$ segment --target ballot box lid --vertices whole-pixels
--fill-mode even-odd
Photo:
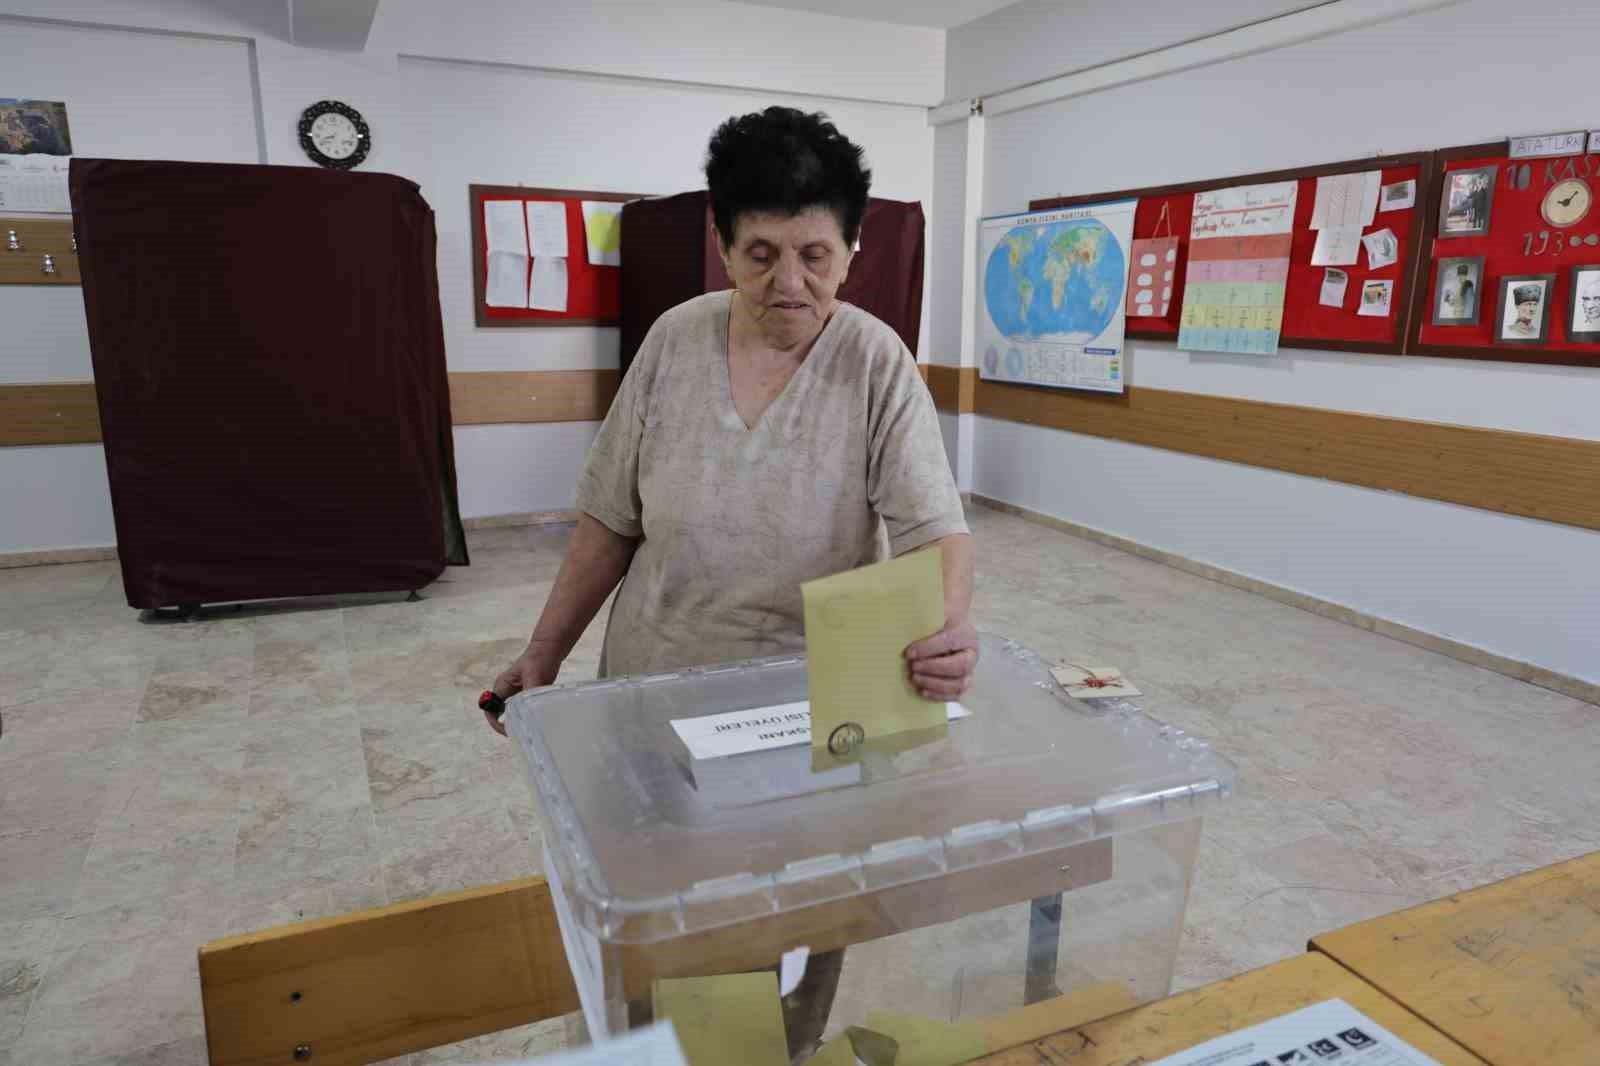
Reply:
[[[971,715],[951,722],[945,737],[896,754],[864,756],[855,774],[811,773],[809,745],[704,762],[691,757],[671,722],[807,699],[806,657],[788,656],[533,690],[508,701],[507,727],[523,751],[557,882],[577,922],[604,941],[644,944],[790,909],[951,874],[1081,842],[1202,816],[1236,790],[1235,767],[1202,741],[1160,722],[1127,701],[1075,701],[1065,694],[1042,657],[1017,642],[985,634],[974,683],[961,702]]]

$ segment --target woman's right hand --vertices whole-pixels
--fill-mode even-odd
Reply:
[[[534,640],[515,661],[495,679],[491,690],[504,699],[522,691],[554,684],[562,661],[554,648]],[[502,715],[495,715],[486,710],[483,713],[489,726],[502,736],[507,735]]]

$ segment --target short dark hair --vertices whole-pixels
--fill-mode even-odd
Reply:
[[[847,248],[856,242],[867,204],[871,173],[864,163],[864,151],[841,133],[823,112],[808,113],[792,108],[773,106],[763,110],[729,118],[717,128],[710,141],[705,167],[714,222],[724,245],[732,245],[737,216],[747,212],[772,212],[791,216],[813,207],[824,207],[836,213]]]

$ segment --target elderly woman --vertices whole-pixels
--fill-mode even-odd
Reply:
[[[910,679],[925,699],[943,701],[965,692],[977,661],[976,633],[967,619],[973,584],[973,551],[933,406],[910,351],[888,325],[835,297],[849,270],[867,203],[870,178],[859,149],[821,115],[776,107],[727,120],[712,137],[705,166],[715,234],[734,289],[700,296],[664,313],[645,338],[589,455],[578,493],[579,517],[561,569],[526,650],[493,683],[499,696],[555,682],[562,662],[620,580],[600,660],[602,676],[627,675],[804,650],[801,583],[912,551],[942,548],[946,617],[944,628],[904,650]],[[798,997],[812,1023],[789,1027],[792,1044],[820,1033],[839,967],[838,954],[814,961]]]
[[[966,689],[977,660],[977,641],[968,617],[973,578],[973,551],[931,400],[906,346],[887,325],[834,295],[848,273],[871,182],[859,149],[821,115],[774,107],[725,121],[711,139],[706,168],[715,232],[734,289],[697,297],[663,314],[647,335],[591,450],[578,492],[578,521],[558,577],[527,648],[493,684],[500,696],[555,682],[562,662],[620,580],[604,641],[601,675],[618,676],[804,650],[801,583],[915,550],[943,549],[946,627],[906,649],[910,678],[928,700],[955,699]]]

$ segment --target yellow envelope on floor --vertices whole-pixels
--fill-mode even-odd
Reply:
[[[869,1013],[865,1028],[894,1040],[899,1044],[894,1066],[953,1066],[987,1054],[991,1049],[982,1026],[975,1024],[953,1024],[925,1018],[874,1011]]]
[[[656,980],[652,991],[655,1020],[670,1018],[690,1066],[789,1066],[788,1046],[780,1001],[777,972],[764,971],[720,976]]]
[[[931,549],[803,584],[811,725],[813,772],[857,761],[865,750],[896,750],[942,738],[948,729],[944,702],[922,700],[911,684],[904,648],[943,629],[945,614],[941,549]]]
[[[891,1037],[859,1027],[850,1027],[842,1034],[826,1044],[814,1055],[806,1061],[805,1066],[887,1066],[896,1066],[898,1045]]]

